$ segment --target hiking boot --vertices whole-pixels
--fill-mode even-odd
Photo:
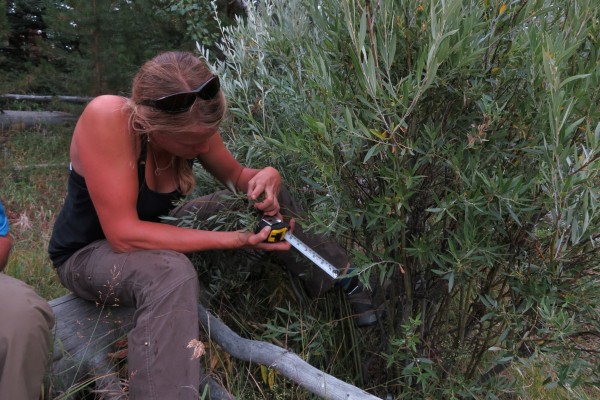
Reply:
[[[362,282],[361,283],[356,275],[346,286],[342,288],[347,295],[354,314],[355,321],[358,327],[365,327],[377,324],[378,320],[386,317],[386,313],[384,309],[384,305],[374,308],[372,300],[371,291],[364,288]],[[384,284],[384,288],[388,287],[390,282],[386,281]]]

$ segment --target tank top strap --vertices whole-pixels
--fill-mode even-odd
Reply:
[[[140,135],[140,155],[137,161],[138,177],[138,184],[140,188],[145,184],[146,179],[146,175],[145,171],[147,156],[148,148],[148,144],[147,135]]]
[[[140,155],[137,161],[137,164],[140,165],[141,163],[141,165],[145,164],[147,156],[147,150],[148,136],[149,135],[145,134],[144,135],[140,135],[140,149],[141,147]]]

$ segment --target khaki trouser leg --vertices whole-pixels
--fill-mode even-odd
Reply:
[[[35,400],[39,398],[41,385],[45,369],[48,366],[51,336],[51,330],[54,325],[54,315],[48,303],[38,296],[32,288],[21,281],[0,273],[0,400]]]
[[[310,295],[315,297],[331,288],[335,282],[331,277],[300,254],[296,249],[284,252],[278,252],[278,255],[289,269],[303,280]],[[346,268],[348,261],[345,250],[331,238],[321,235],[307,235],[297,223],[293,234],[300,240],[306,244],[338,269]],[[229,190],[224,190],[192,200],[173,210],[170,216],[177,217],[185,216],[196,212],[200,219],[206,219],[221,209],[228,207],[227,201],[222,199],[221,196],[231,194]],[[281,214],[285,220],[304,218],[305,214],[301,207],[291,196],[285,187],[282,187],[278,199],[281,209]]]
[[[188,258],[181,253],[164,250],[147,250],[128,253],[114,253],[107,240],[98,240],[78,251],[58,268],[59,279],[63,285],[82,298],[107,305],[118,305],[137,308],[134,314],[134,326],[129,335],[128,357],[129,365],[129,399],[134,400],[164,400],[168,399],[189,400],[198,399],[200,364],[198,359],[191,360],[193,349],[187,349],[188,342],[199,337],[197,310],[199,295],[199,284],[196,272]]]

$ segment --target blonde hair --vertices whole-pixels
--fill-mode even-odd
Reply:
[[[127,99],[123,109],[130,114],[130,121],[133,131],[139,135],[148,135],[152,133],[173,134],[188,132],[196,127],[211,128],[218,127],[224,116],[227,108],[224,96],[220,90],[216,97],[210,100],[203,100],[199,98],[189,110],[181,113],[169,113],[152,107],[141,105],[143,101],[154,100],[173,94],[197,89],[213,75],[205,64],[190,53],[182,52],[167,52],[159,55],[144,64],[134,79],[131,98]],[[179,191],[188,195],[194,187],[194,177],[186,158],[176,157],[174,164],[176,181]]]

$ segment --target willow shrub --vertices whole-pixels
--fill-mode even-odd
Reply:
[[[511,390],[511,382],[499,374],[509,366],[521,370],[541,362],[547,390],[560,385],[577,397],[598,389],[600,371],[591,337],[599,334],[600,293],[598,260],[600,137],[599,111],[599,0],[526,0],[507,2],[488,0],[322,0],[318,1],[268,0],[235,26],[224,28],[221,49],[226,59],[213,64],[221,76],[231,110],[230,146],[242,163],[258,166],[272,165],[281,171],[286,184],[303,201],[309,216],[301,223],[313,231],[327,233],[346,245],[363,281],[391,279],[393,288],[385,303],[387,344],[382,353],[390,367],[389,384],[401,398],[494,398],[501,390]]]

